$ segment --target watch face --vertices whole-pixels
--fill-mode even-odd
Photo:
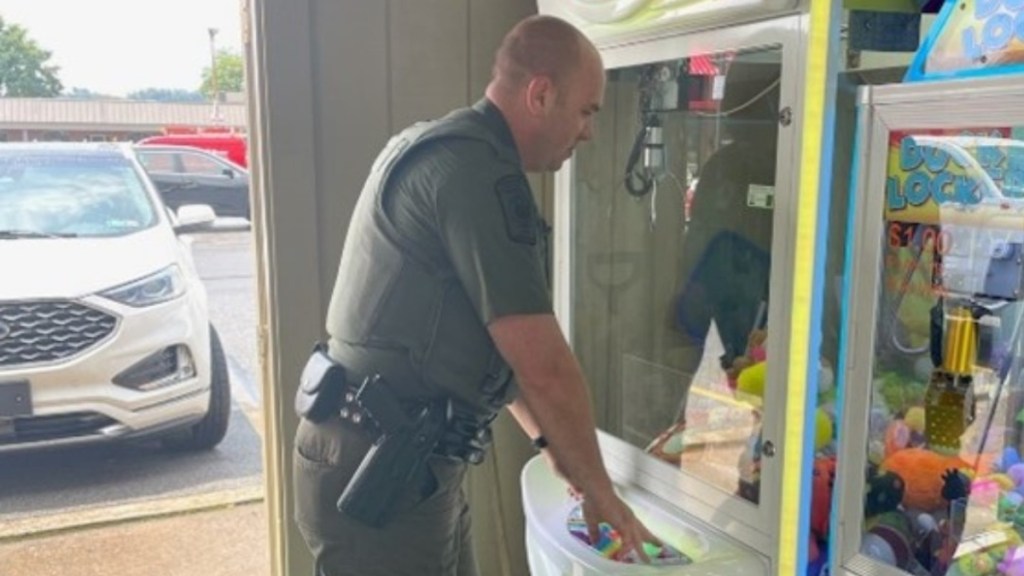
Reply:
[[[613,561],[631,564],[642,562],[634,550],[627,554],[622,553],[622,540],[616,531],[606,523],[601,523],[598,541],[594,544],[590,540],[587,528],[580,505],[575,505],[567,518],[567,527],[570,533],[581,542],[589,546],[593,552]],[[666,542],[661,546],[650,543],[644,543],[644,550],[653,566],[680,566],[692,563],[692,559]]]

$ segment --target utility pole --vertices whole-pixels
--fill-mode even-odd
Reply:
[[[217,73],[217,59],[215,38],[218,32],[218,28],[208,28],[210,44],[211,60],[211,79],[214,105],[213,120],[218,123],[221,119],[220,110],[219,111],[220,96]]]

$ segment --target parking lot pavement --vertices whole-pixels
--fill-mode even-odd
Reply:
[[[197,264],[208,286],[212,318],[228,350],[235,407],[227,438],[216,450],[203,454],[165,453],[147,446],[95,447],[72,452],[28,454],[0,458],[0,576],[207,576],[263,576],[269,574],[269,546],[263,502],[261,446],[259,415],[260,395],[256,380],[255,337],[256,309],[250,236],[245,221],[217,222],[221,233],[196,235]]]
[[[261,501],[242,505],[220,507],[196,512],[149,518],[145,520],[108,525],[0,543],[0,576],[269,576],[269,546],[265,507]]]

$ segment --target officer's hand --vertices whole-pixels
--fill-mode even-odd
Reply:
[[[614,528],[622,539],[623,544],[622,553],[629,554],[632,550],[644,563],[649,563],[650,559],[644,551],[643,542],[649,542],[661,546],[662,542],[657,538],[637,519],[632,511],[613,491],[606,495],[587,495],[582,504],[582,509],[587,526],[591,542],[597,542],[599,537],[599,524],[604,521]]]
[[[583,494],[568,477],[564,470],[554,457],[550,450],[544,449],[541,451],[548,465],[555,475],[564,481],[569,485],[568,490],[570,496],[576,500],[582,500]]]

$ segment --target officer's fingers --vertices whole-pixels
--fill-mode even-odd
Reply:
[[[589,539],[591,544],[596,546],[598,544],[600,537],[600,532],[599,523],[589,518],[586,519]]]
[[[592,509],[592,507],[587,500],[582,500],[582,509],[584,520],[586,524],[590,543],[595,545],[598,543],[599,535],[599,520],[598,516]]]
[[[623,536],[623,542],[627,555],[629,550],[635,551],[638,558],[644,563],[650,563],[650,559],[646,553],[643,546],[643,541],[638,530],[630,530],[628,537]]]
[[[570,485],[568,489],[569,494],[572,498],[578,502],[582,502],[584,499],[584,493],[579,489],[572,485]]]
[[[640,524],[643,536],[643,541],[652,543],[660,546],[664,545],[661,539],[654,535],[647,527],[642,524]]]

